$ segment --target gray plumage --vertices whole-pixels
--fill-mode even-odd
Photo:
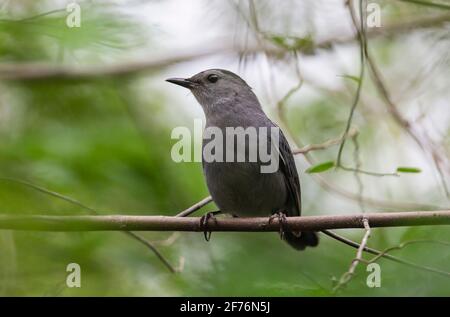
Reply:
[[[248,138],[245,147],[245,162],[209,162],[203,158],[203,169],[207,185],[213,200],[222,212],[233,214],[240,217],[268,216],[281,211],[287,216],[300,216],[301,212],[300,183],[292,152],[286,139],[280,128],[278,149],[279,159],[279,169],[273,173],[261,173],[261,167],[262,163],[259,156],[256,162],[249,162]],[[246,82],[237,75],[227,70],[211,69],[199,73],[188,79],[172,78],[167,81],[186,87],[191,90],[193,94],[202,107],[206,117],[206,128],[213,127],[218,127],[226,138],[230,136],[226,129],[227,127],[258,128],[263,127],[269,129],[276,126],[264,113],[256,96]],[[296,249],[302,250],[307,246],[316,246],[318,242],[317,235],[313,232],[293,233],[288,231],[284,235],[287,242]],[[203,148],[211,140],[204,137]],[[272,146],[269,130],[268,147]],[[233,149],[228,149],[237,153],[237,143]],[[227,150],[224,141],[223,148],[223,154]]]

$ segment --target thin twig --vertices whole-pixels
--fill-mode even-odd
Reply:
[[[360,46],[360,69],[359,78],[356,91],[347,121],[342,140],[340,144],[337,156],[336,162],[336,166],[339,167],[341,166],[342,153],[344,148],[346,139],[350,129],[355,110],[358,104],[360,98],[364,76],[365,70],[366,43],[365,32],[364,20],[363,9],[363,5],[362,0],[360,0],[360,23],[359,27],[354,19],[354,25],[357,31],[358,39]],[[347,5],[350,11],[353,17],[353,9],[351,3],[347,1]]]
[[[167,268],[173,273],[179,272],[177,270],[177,269],[172,266],[168,261],[153,244],[140,235],[136,233],[129,231],[125,231],[124,233],[145,245],[146,247],[150,249]]]
[[[356,257],[353,259],[348,271],[342,275],[338,283],[334,288],[333,291],[335,292],[346,285],[351,279],[353,276],[358,265],[362,259],[363,250],[364,250],[366,246],[371,233],[371,228],[370,228],[368,219],[364,218],[363,220],[363,224],[366,231],[364,235],[360,245],[357,250]]]
[[[438,3],[427,0],[428,1],[420,0],[398,0],[398,1],[416,4],[419,5],[429,7],[434,7],[434,8],[450,10],[450,5],[442,3]]]
[[[178,232],[173,232],[170,236],[165,239],[161,240],[154,240],[151,242],[155,245],[165,246],[165,247],[173,245],[177,240],[180,236],[180,233]]]
[[[0,19],[0,22],[24,22],[33,20],[50,15],[57,13],[59,13],[66,12],[66,8],[62,8],[60,9],[56,9],[49,11],[41,13],[31,16],[23,18],[15,19]]]
[[[322,143],[318,144],[312,144],[304,146],[303,147],[299,149],[293,150],[293,154],[305,154],[311,151],[322,150],[329,148],[329,147],[337,145],[341,143],[343,136],[340,136],[342,137],[330,139]],[[351,138],[357,134],[358,134],[358,130],[354,128],[352,128],[347,135],[347,138]]]
[[[389,201],[381,199],[377,199],[370,197],[364,196],[360,197],[359,195],[345,189],[339,186],[334,184],[326,179],[320,174],[312,174],[319,185],[331,194],[335,194],[353,201],[360,201],[361,198],[366,205],[381,208],[385,208],[393,210],[412,210],[419,209],[432,210],[445,209],[448,207],[439,206],[431,204],[410,202],[402,201],[401,202],[395,201]],[[308,162],[311,164],[312,161],[308,160],[310,158],[307,158]]]
[[[358,186],[358,202],[361,212],[364,213],[365,211],[365,206],[363,198],[364,190],[364,185],[360,176],[361,172],[360,167],[362,164],[359,153],[359,145],[358,138],[357,140],[358,135],[356,135],[352,138],[354,145],[354,157],[355,165],[356,167],[354,171],[354,175],[356,182]]]
[[[419,270],[433,273],[441,275],[446,277],[450,277],[450,272],[443,271],[411,262],[402,259],[391,255],[387,253],[385,253],[381,256],[385,259],[398,263],[403,264],[409,267]],[[322,230],[322,233],[334,239],[354,248],[358,249],[360,245],[358,243],[339,235],[332,231],[328,230]],[[378,255],[382,253],[381,251],[371,248],[366,246],[363,250],[371,254]]]
[[[382,251],[376,256],[371,259],[371,260],[367,261],[367,263],[371,263],[375,262],[380,258],[384,256],[387,253],[391,251],[403,249],[405,247],[409,245],[422,243],[439,244],[445,246],[450,246],[450,242],[440,241],[427,239],[424,239],[420,240],[412,240],[404,242],[396,246],[391,247],[387,248]]]
[[[7,177],[0,177],[0,180],[12,182],[26,186],[43,193],[57,198],[78,206],[86,210],[91,214],[96,215],[100,214],[94,209],[69,196],[63,195],[54,191],[49,190],[45,188],[23,180]],[[152,243],[147,240],[139,234],[130,231],[126,231],[123,233],[129,236],[140,242],[152,251],[172,273],[178,272],[176,270]]]
[[[284,115],[285,106],[287,102],[292,96],[293,95],[300,90],[303,85],[304,81],[304,79],[302,75],[298,58],[298,54],[297,51],[293,51],[293,55],[295,63],[295,70],[297,79],[297,83],[291,88],[288,91],[282,98],[278,101],[277,106],[278,115],[283,123],[287,126],[287,121]]]
[[[209,196],[207,197],[206,197],[185,210],[174,216],[177,217],[185,217],[190,215],[196,211],[200,209],[204,206],[212,202],[212,198],[213,197]]]
[[[37,185],[30,182],[15,178],[9,177],[0,177],[0,180],[11,182],[22,185],[28,187],[45,194],[52,196],[70,203],[88,211],[91,214],[95,215],[99,214],[92,208],[71,197],[58,193]]]
[[[395,172],[377,172],[369,171],[361,169],[358,167],[355,168],[343,166],[342,163],[341,164],[338,168],[343,170],[346,171],[354,172],[358,174],[363,174],[378,177],[392,176],[399,177],[400,175],[399,173]]]

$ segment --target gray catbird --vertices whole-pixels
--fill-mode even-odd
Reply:
[[[273,173],[261,173],[261,167],[263,163],[259,158],[255,161],[207,161],[203,151],[203,169],[209,191],[220,212],[229,213],[239,217],[266,216],[277,214],[281,216],[299,216],[301,212],[300,185],[293,155],[289,145],[280,129],[278,141],[279,168]],[[206,129],[213,127],[220,129],[227,137],[227,127],[235,128],[240,127],[245,128],[254,127],[258,132],[260,128],[278,128],[264,113],[256,96],[244,80],[237,75],[229,71],[220,69],[211,69],[199,73],[190,78],[172,78],[167,81],[189,89],[203,108],[206,118]],[[286,231],[281,235],[291,246],[298,250],[302,250],[307,246],[317,246],[318,238],[315,232],[294,232]],[[230,150],[223,141],[223,152]],[[267,132],[269,144],[274,138]],[[203,150],[208,140],[203,136]],[[247,143],[245,150],[247,160],[249,148]]]

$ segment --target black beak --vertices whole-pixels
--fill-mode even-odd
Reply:
[[[172,83],[186,88],[191,89],[194,87],[195,83],[192,81],[188,79],[180,78],[168,78],[170,79],[166,79],[166,81]]]

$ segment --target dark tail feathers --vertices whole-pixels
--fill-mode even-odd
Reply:
[[[319,240],[318,236],[316,232],[308,231],[307,232],[295,233],[289,232],[285,232],[284,237],[288,244],[292,246],[294,249],[299,250],[304,250],[307,246],[314,247],[318,245],[319,241]]]

